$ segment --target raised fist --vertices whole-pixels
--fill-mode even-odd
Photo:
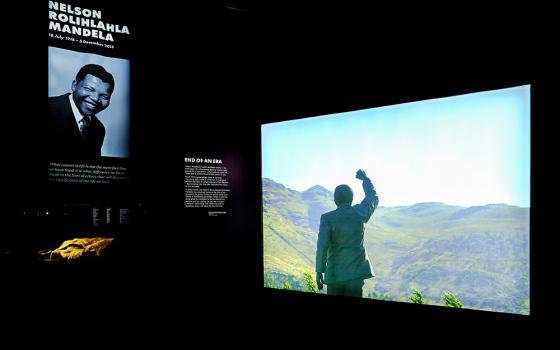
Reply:
[[[367,176],[365,172],[361,169],[356,172],[356,178],[363,181],[363,180],[367,179]]]

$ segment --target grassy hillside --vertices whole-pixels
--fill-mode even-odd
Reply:
[[[445,291],[452,291],[467,308],[527,314],[529,309],[529,209],[501,204],[494,204],[466,208],[433,202],[403,207],[379,207],[366,226],[365,244],[376,274],[375,278],[366,281],[364,294],[399,301],[407,302],[412,288],[417,288],[423,293],[427,303],[441,305],[441,294]],[[327,211],[334,210],[333,194],[321,186],[315,186],[304,192],[293,191],[269,179],[263,179],[263,220],[265,281],[271,286],[279,284],[271,281],[289,281],[297,289],[303,290],[303,272],[314,274],[316,242],[320,216]]]

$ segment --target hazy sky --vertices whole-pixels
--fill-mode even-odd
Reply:
[[[262,175],[295,190],[302,191],[314,185],[321,185],[332,191],[338,184],[346,183],[354,189],[356,202],[363,198],[360,181],[355,178],[356,169],[364,169],[373,182],[380,197],[380,206],[408,205],[421,202],[442,202],[448,204],[466,206],[501,203],[530,207],[530,85],[403,104],[262,125]]]

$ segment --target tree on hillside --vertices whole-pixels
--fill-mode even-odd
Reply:
[[[317,293],[319,292],[316,285],[315,281],[312,275],[306,272],[304,274],[304,278],[306,289],[308,292]]]
[[[445,306],[450,307],[458,308],[462,308],[463,306],[462,304],[451,292],[447,291],[442,294],[442,300]]]
[[[291,284],[287,281],[286,280],[283,284],[283,289],[286,290],[293,290],[293,288]]]
[[[412,303],[419,304],[424,304],[426,303],[424,298],[421,292],[416,288],[412,288],[412,293],[409,297],[409,301],[410,299]]]

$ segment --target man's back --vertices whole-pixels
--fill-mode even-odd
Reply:
[[[342,205],[335,210],[324,214],[322,219],[328,222],[331,229],[331,244],[337,246],[351,246],[363,244],[364,226],[364,219],[356,208],[349,205]]]
[[[325,283],[335,283],[359,278],[364,279],[369,278],[374,276],[364,245],[364,231],[365,227],[363,217],[356,208],[349,205],[343,205],[335,210],[325,214],[321,218],[321,230],[329,230],[329,244],[327,256],[327,265],[325,277]]]
[[[357,279],[364,279],[373,277],[374,273],[364,246],[364,236],[365,224],[370,218],[378,204],[378,198],[370,180],[366,177],[363,182],[364,191],[366,196],[362,202],[353,206],[349,203],[339,205],[336,210],[323,214],[321,218],[317,248],[316,272],[325,272],[325,283],[337,283]]]

